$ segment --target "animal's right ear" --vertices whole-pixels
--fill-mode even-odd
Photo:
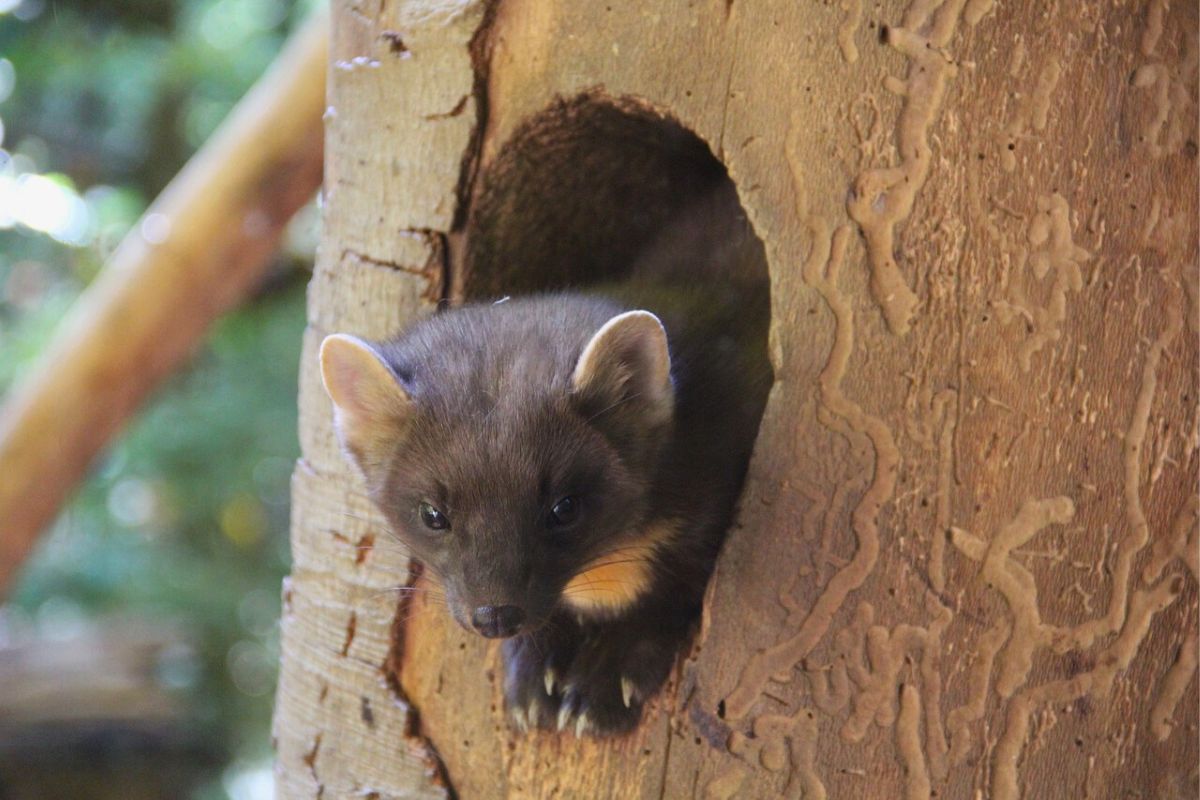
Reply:
[[[333,403],[335,428],[342,447],[353,459],[370,482],[376,479],[404,432],[412,413],[412,401],[396,375],[371,343],[347,334],[331,334],[321,343],[319,359],[324,387]]]
[[[617,315],[607,321],[588,342],[579,358],[572,376],[573,390],[593,420],[605,415],[616,417],[633,415],[643,427],[657,427],[671,420],[674,404],[674,391],[670,373],[671,367],[667,336],[661,321],[649,311],[635,310]]]

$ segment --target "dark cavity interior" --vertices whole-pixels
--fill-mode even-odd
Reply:
[[[767,266],[762,244],[750,227],[727,172],[699,136],[640,103],[591,93],[557,103],[521,126],[488,167],[480,183],[467,225],[465,251],[455,295],[466,298],[486,298],[625,280],[641,265],[653,260],[657,274],[670,270],[672,279],[759,283],[768,292]]]

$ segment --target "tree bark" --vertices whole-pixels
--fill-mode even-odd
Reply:
[[[281,797],[477,797],[1195,797],[1198,790],[1197,599],[1198,360],[1197,9],[1194,3],[998,3],[976,0],[819,4],[725,2],[569,3],[558,0],[500,0],[496,3],[335,3],[326,179],[326,235],[312,291],[301,392],[303,457],[294,481],[294,572],[285,590],[284,651],[276,720]],[[700,137],[726,167],[765,249],[772,280],[772,356],[776,377],[737,521],[720,559],[695,647],[635,735],[607,742],[511,731],[504,721],[497,648],[459,630],[422,592],[388,593],[389,587],[421,584],[336,451],[314,351],[327,331],[383,337],[448,297],[538,285],[537,241],[612,242],[605,219],[564,221],[554,184],[574,181],[557,148],[602,145],[611,130],[556,101],[579,97],[632,115],[663,113]],[[674,180],[652,159],[628,162],[632,199]],[[522,266],[481,252],[496,242],[536,265]],[[495,211],[513,227],[497,236],[480,221]]]

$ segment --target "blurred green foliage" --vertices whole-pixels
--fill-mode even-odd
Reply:
[[[28,564],[0,616],[0,646],[22,629],[43,632],[120,614],[161,621],[179,630],[188,647],[163,663],[159,680],[187,699],[191,717],[214,731],[235,764],[260,763],[269,753],[268,730],[277,659],[280,580],[287,570],[288,479],[297,453],[295,397],[303,316],[303,265],[311,258],[312,212],[296,230],[272,280],[249,305],[220,322],[185,371],[172,379],[105,454]],[[287,35],[321,0],[0,0],[0,393],[7,389],[48,340],[66,309],[100,270],[121,237],[275,56]],[[231,783],[216,775],[201,796],[222,797]]]

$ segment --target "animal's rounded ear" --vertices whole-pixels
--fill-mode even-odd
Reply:
[[[671,365],[666,331],[657,317],[648,311],[636,310],[620,314],[608,320],[594,335],[584,348],[572,376],[573,390],[598,415],[610,410],[636,411],[644,422],[658,424],[668,421],[673,413],[674,393],[670,375]]]
[[[374,345],[360,338],[346,334],[332,334],[325,338],[320,346],[319,360],[324,387],[333,403],[335,428],[340,442],[369,479],[375,478],[375,471],[386,465],[387,457],[403,434],[411,414],[412,400]]]

